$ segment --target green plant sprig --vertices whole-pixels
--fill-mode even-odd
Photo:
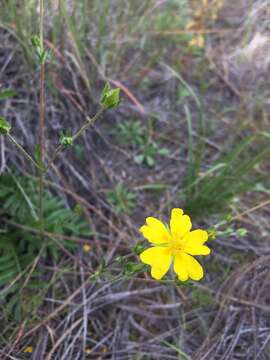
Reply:
[[[60,138],[60,144],[55,150],[45,169],[45,172],[47,172],[53,164],[62,151],[66,148],[73,145],[73,142],[79,137],[97,121],[106,109],[102,107],[95,115],[91,118],[87,116],[86,121],[82,127],[72,136],[68,137],[64,137]],[[70,140],[66,143],[65,144],[65,140]]]
[[[60,136],[60,144],[55,150],[44,171],[47,172],[63,149],[67,147],[72,146],[75,140],[76,140],[88,129],[101,117],[105,110],[110,109],[119,105],[120,101],[120,89],[118,88],[112,89],[108,83],[106,83],[101,95],[100,101],[101,107],[95,115],[91,119],[88,115],[84,124],[73,136]]]

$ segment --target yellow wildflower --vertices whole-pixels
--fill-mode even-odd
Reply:
[[[83,246],[83,250],[85,253],[89,253],[91,250],[92,249],[90,245],[88,244],[84,244]]]
[[[189,215],[184,215],[183,209],[175,208],[171,211],[170,230],[159,220],[153,217],[146,218],[146,224],[141,227],[140,231],[143,235],[153,246],[145,250],[139,255],[142,262],[151,266],[151,274],[154,279],[159,280],[168,272],[172,262],[174,262],[174,270],[180,281],[185,281],[190,278],[193,280],[200,280],[204,274],[202,266],[192,255],[206,255],[210,254],[210,248],[204,245],[208,238],[208,234],[206,231],[199,229],[191,231],[192,225]]]
[[[31,346],[27,346],[24,350],[23,352],[26,353],[32,353],[33,351],[33,347]]]
[[[204,36],[200,34],[201,35],[199,35],[195,37],[191,40],[189,42],[189,46],[192,47],[196,47],[203,48],[205,43],[204,38]]]

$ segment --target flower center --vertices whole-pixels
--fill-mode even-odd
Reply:
[[[172,238],[171,240],[171,244],[170,245],[172,250],[174,254],[182,250],[182,248],[183,242],[181,240],[183,239],[176,239]]]

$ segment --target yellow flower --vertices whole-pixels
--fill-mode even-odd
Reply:
[[[83,246],[83,250],[85,253],[89,253],[92,249],[91,245],[87,244],[84,244]]]
[[[27,346],[24,350],[23,352],[26,353],[32,353],[33,351],[33,347],[31,346]]]
[[[180,281],[185,281],[190,278],[193,280],[200,280],[204,275],[202,265],[191,255],[209,255],[211,250],[203,244],[208,240],[208,234],[206,231],[199,229],[191,231],[192,225],[189,215],[184,215],[183,209],[175,208],[171,211],[170,230],[159,220],[153,217],[146,218],[146,224],[141,227],[140,231],[143,235],[153,246],[145,250],[139,255],[142,262],[151,266],[151,274],[154,279],[159,280],[168,272],[172,262],[174,262],[174,270]]]
[[[205,43],[204,36],[200,34],[201,35],[198,35],[191,40],[189,41],[188,45],[191,47],[196,47],[203,48]]]

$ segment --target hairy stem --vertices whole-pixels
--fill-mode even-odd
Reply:
[[[39,138],[40,154],[40,158],[41,164],[44,164],[44,139],[45,117],[45,65],[44,61],[41,61],[40,68],[40,88],[39,111],[39,132],[40,130]],[[40,230],[40,235],[41,243],[44,239],[44,228],[43,207],[43,203],[44,181],[44,174],[43,170],[39,170],[39,208]],[[42,50],[43,52],[44,44],[43,32],[44,24],[44,0],[40,0],[40,39]]]
[[[106,109],[102,107],[96,114],[93,118],[89,118],[89,117],[86,118],[86,122],[78,132],[73,135],[73,139],[74,141],[85,131],[95,123],[95,122],[101,115],[105,110]]]

